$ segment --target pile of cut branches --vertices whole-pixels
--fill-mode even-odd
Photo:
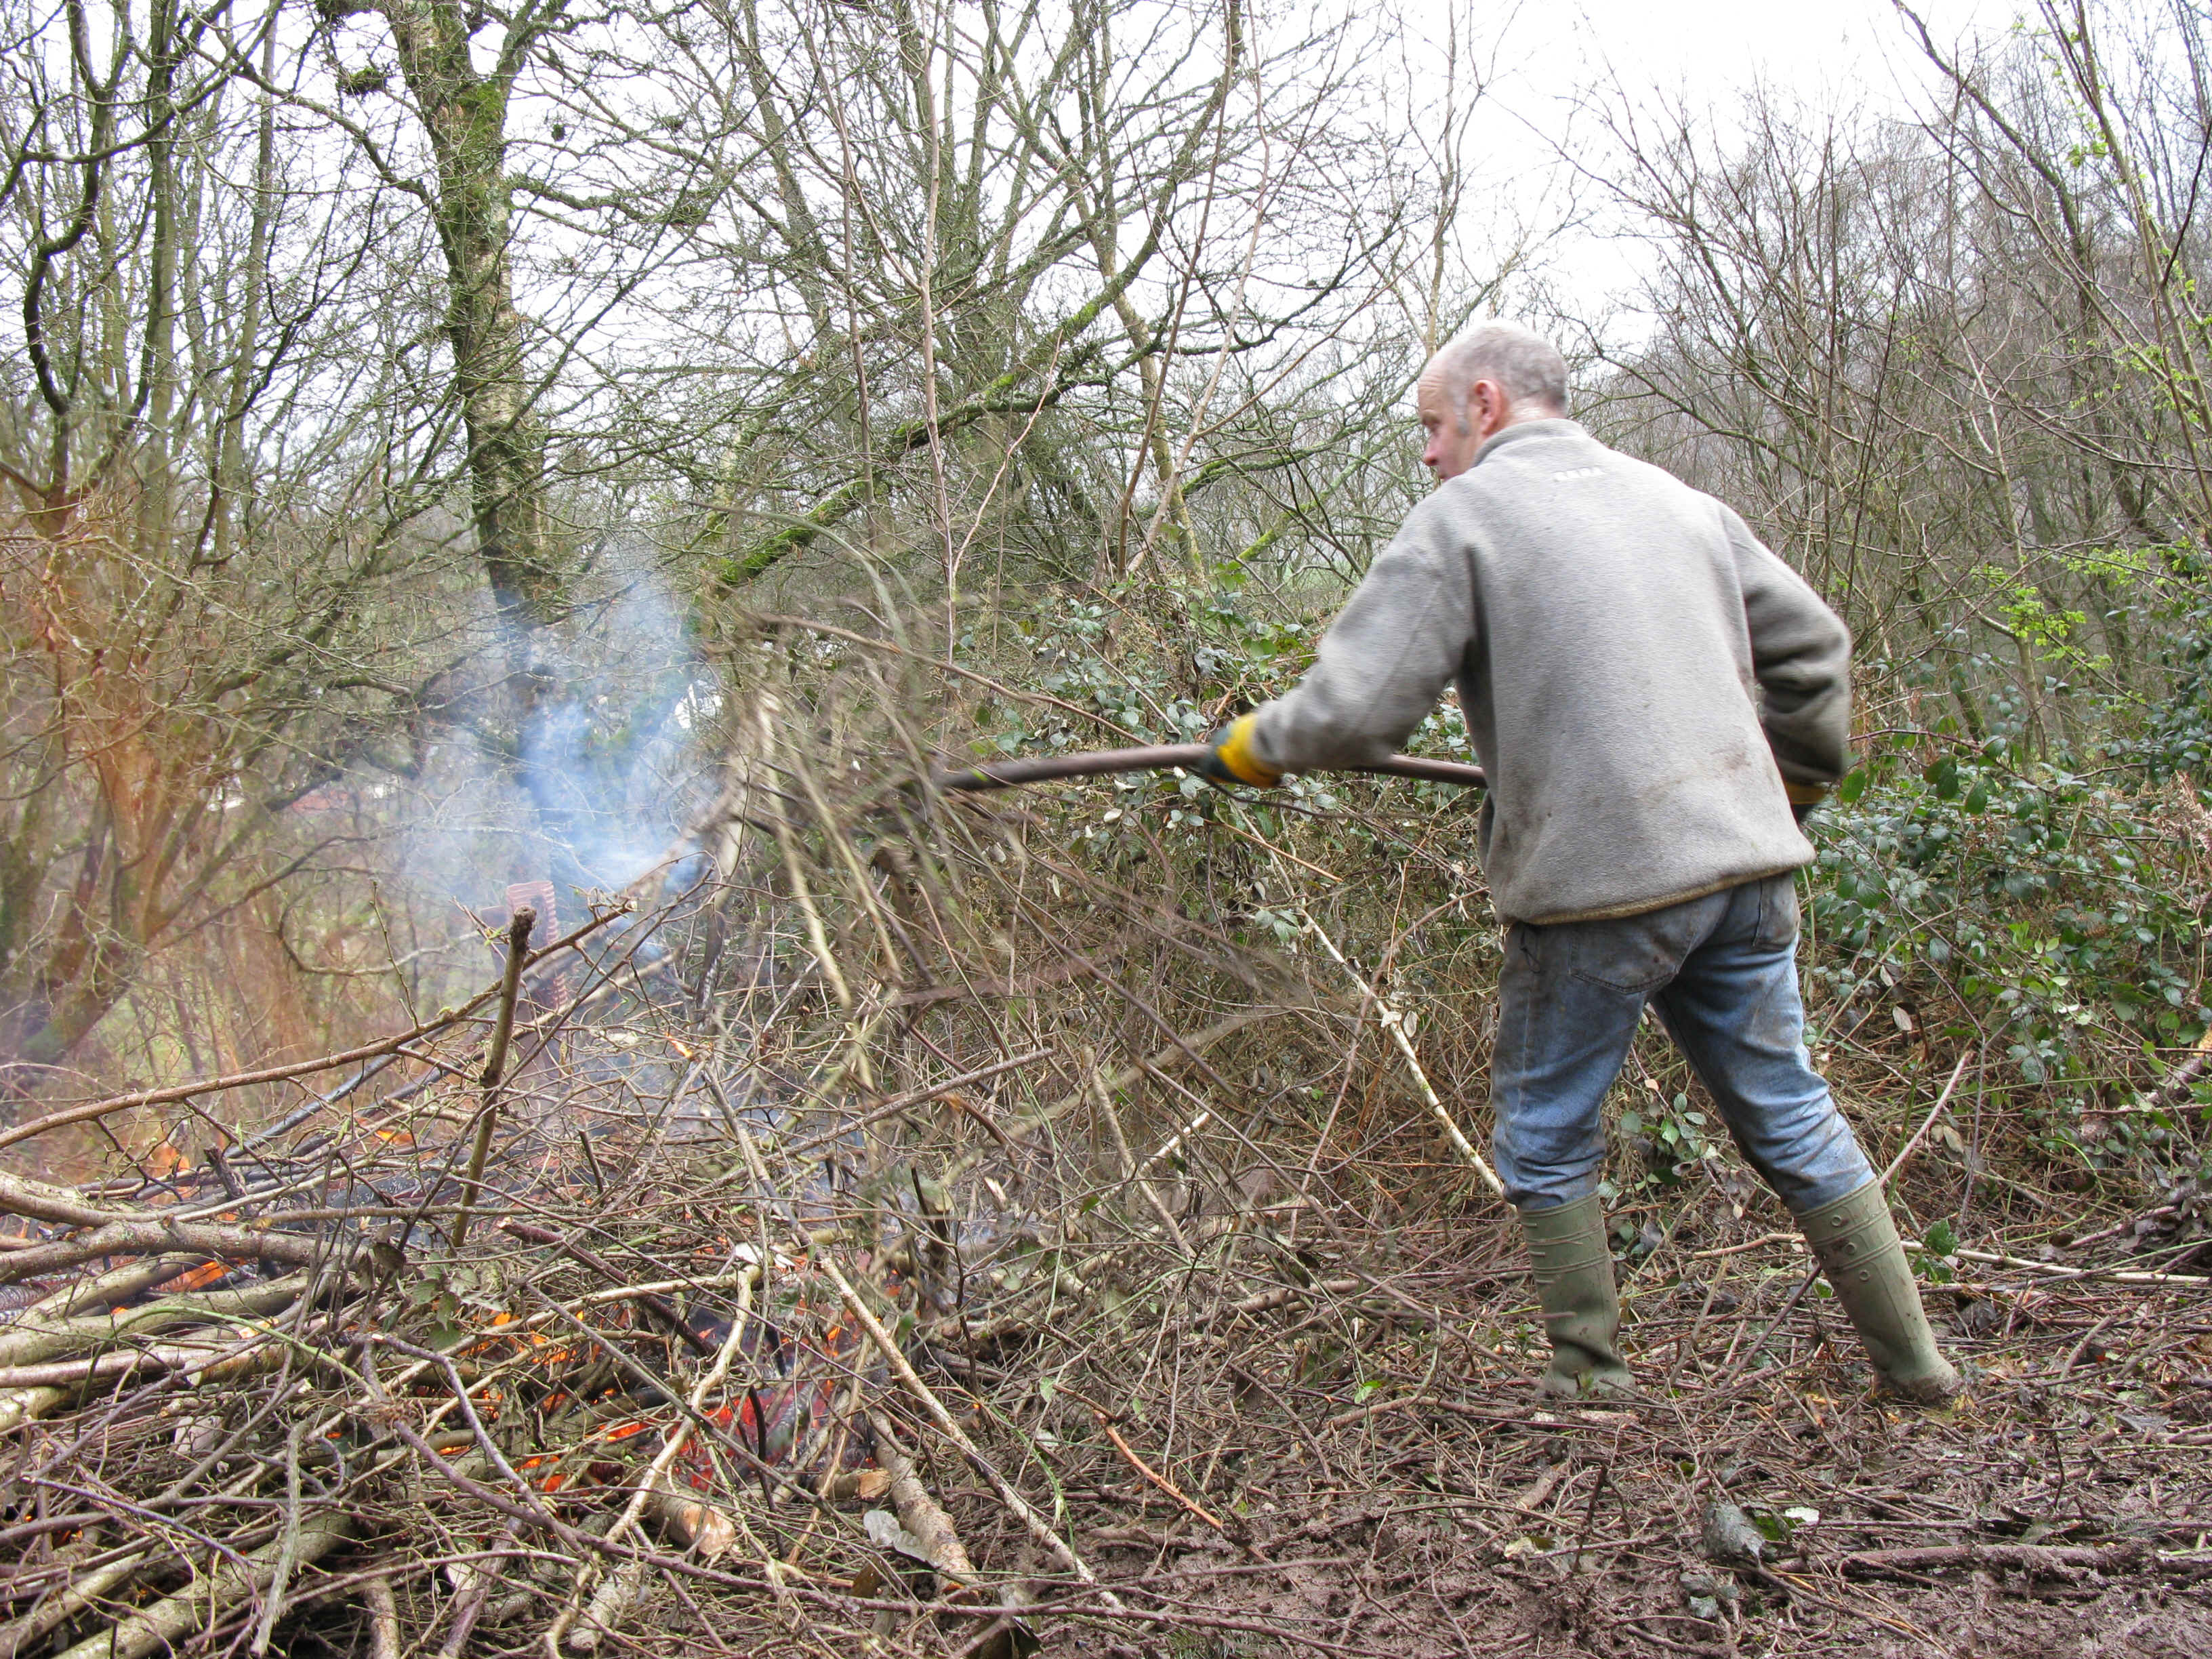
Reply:
[[[2021,1200],[1963,1234],[1917,1120],[1865,1127],[1893,1158],[1947,1341],[1978,1372],[1970,1404],[1932,1419],[1882,1407],[1778,1212],[1722,1154],[1618,1215],[1632,1356],[1652,1397],[1635,1412],[1534,1402],[1542,1347],[1509,1221],[1479,1158],[1480,996],[1492,946],[1464,875],[1459,806],[1353,794],[1314,811],[1360,814],[1393,858],[1392,909],[1338,908],[1312,843],[1229,817],[1194,868],[1168,814],[1195,811],[1174,779],[1080,795],[953,801],[833,765],[854,738],[755,719],[679,892],[641,890],[533,953],[526,912],[487,938],[507,952],[477,995],[391,1038],[312,1060],[58,1107],[0,1135],[19,1159],[65,1132],[160,1121],[171,1158],[85,1186],[6,1175],[0,1335],[0,1656],[186,1651],[910,1653],[1638,1651],[1841,1652],[1876,1634],[1920,1651],[2001,1627],[2031,1645],[2055,1619],[2185,1637],[2205,1627],[2212,1431],[2202,1196],[2190,1185],[2089,1216]],[[851,665],[920,778],[931,756],[891,712],[916,702],[867,657]],[[1092,846],[1103,801],[1138,826]]]

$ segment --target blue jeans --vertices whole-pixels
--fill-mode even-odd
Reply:
[[[1540,1209],[1575,1200],[1595,1190],[1605,1149],[1600,1103],[1621,1067],[1647,1000],[1713,1097],[1742,1154],[1795,1212],[1848,1195],[1873,1178],[1873,1171],[1805,1048],[1795,952],[1799,927],[1794,877],[1784,873],[1629,918],[1541,926],[1516,923],[1509,932],[1499,988],[1499,1026],[1491,1073],[1495,1164],[1511,1203]]]

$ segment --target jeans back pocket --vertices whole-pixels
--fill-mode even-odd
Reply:
[[[1571,924],[1574,935],[1569,957],[1569,970],[1576,979],[1626,994],[1645,994],[1670,981],[1679,969],[1681,955],[1646,916]]]
[[[1801,922],[1795,872],[1786,872],[1766,878],[1761,884],[1756,942],[1763,948],[1778,951],[1794,950],[1799,933]]]

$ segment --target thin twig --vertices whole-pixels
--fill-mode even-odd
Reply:
[[[1948,1104],[1963,1073],[1970,1056],[1963,1053],[1934,1105],[1879,1179],[1879,1184],[1886,1191]]]
[[[1175,1483],[1147,1464],[1129,1444],[1103,1411],[1093,1409],[1095,1420],[1132,1468],[1196,1517],[1219,1532],[1225,1532],[1224,1523],[1188,1496]]]
[[[1363,999],[1374,1004],[1379,1022],[1389,1030],[1402,1054],[1427,1105],[1439,1122],[1454,1147],[1475,1171],[1494,1195],[1504,1197],[1503,1182],[1459,1128],[1432,1086],[1405,1030],[1405,1015],[1391,1005],[1352,966],[1310,915],[1304,916],[1307,929],[1360,989]]]

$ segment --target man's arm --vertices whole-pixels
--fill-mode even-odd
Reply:
[[[1753,536],[1739,515],[1723,505],[1719,507],[1736,563],[1746,609],[1754,674],[1762,690],[1761,720],[1771,750],[1794,799],[1816,799],[1849,769],[1850,637],[1844,623],[1805,581]]]
[[[1427,714],[1457,670],[1478,624],[1469,561],[1448,532],[1451,514],[1435,495],[1417,506],[1328,630],[1313,666],[1291,692],[1256,711],[1251,746],[1263,763],[1279,772],[1352,766],[1387,759]]]

